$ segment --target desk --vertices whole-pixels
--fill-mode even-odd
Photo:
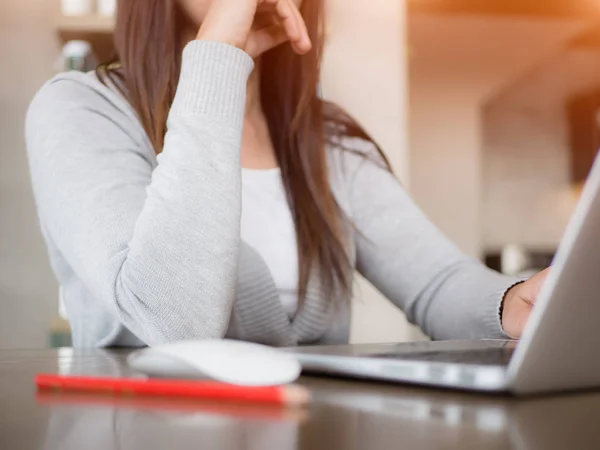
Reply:
[[[306,411],[284,411],[277,408],[169,400],[53,395],[37,396],[32,377],[38,372],[69,373],[83,375],[130,375],[124,361],[126,352],[64,350],[0,351],[0,448],[8,450],[56,450],[171,449],[252,450],[417,449],[516,449],[520,450],[585,449],[600,449],[600,393],[594,393],[528,400],[480,396],[388,385],[320,378],[302,378],[301,383],[312,390],[316,400]]]

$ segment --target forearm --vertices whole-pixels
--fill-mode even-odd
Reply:
[[[155,169],[148,156],[147,145],[137,140],[141,128],[129,116],[129,112],[114,107],[119,101],[105,88],[94,84],[91,89],[84,77],[72,77],[49,85],[36,97],[28,117],[28,147],[33,181],[41,222],[48,236],[75,275],[83,282],[88,290],[130,330],[149,345],[176,340],[222,336],[227,328],[236,281],[240,214],[240,147],[247,78],[253,67],[252,60],[241,51],[222,44],[193,43],[186,50],[180,84],[169,120],[165,144]]]
[[[427,335],[436,340],[461,339],[503,339],[507,338],[502,328],[500,314],[502,300],[507,290],[517,281],[513,278],[503,276],[486,268],[474,261],[466,261],[446,268],[433,279],[407,306],[406,312],[412,322],[417,323]]]
[[[479,338],[505,338],[500,321],[499,309],[505,292],[516,281],[487,269],[479,262],[467,257],[430,222],[391,173],[377,165],[359,157],[347,156],[349,167],[354,161],[356,165],[349,182],[353,208],[352,217],[358,231],[356,235],[358,270],[389,299],[405,312],[410,321],[419,325],[427,334],[436,339]]]

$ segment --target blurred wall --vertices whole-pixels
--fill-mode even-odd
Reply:
[[[491,251],[498,251],[508,244],[522,245],[530,249],[552,252],[557,247],[577,200],[577,192],[570,182],[570,161],[567,118],[562,108],[542,109],[537,106],[521,108],[518,104],[499,102],[488,106],[484,113],[485,145],[484,150],[483,231],[484,247]]]
[[[536,250],[553,252],[559,242],[577,201],[579,191],[571,183],[569,130],[565,107],[570,97],[581,93],[600,89],[600,49],[592,47],[565,49],[505,89],[485,105],[483,119],[484,134],[483,207],[484,244],[487,249],[496,250],[507,244],[518,244]]]
[[[568,43],[587,26],[580,21],[527,18],[455,15],[435,16],[414,14],[409,18],[410,68],[410,108],[409,123],[410,145],[409,166],[411,194],[436,225],[466,253],[475,257],[481,257],[493,234],[500,233],[505,223],[499,219],[491,229],[488,218],[484,234],[484,217],[528,217],[526,204],[516,209],[507,201],[490,203],[490,196],[484,196],[484,190],[493,190],[495,198],[511,178],[488,177],[503,158],[508,158],[508,153],[495,151],[492,160],[486,148],[486,120],[483,107],[526,75],[560,53]],[[530,163],[544,153],[529,153],[527,170],[530,175],[542,179],[554,176],[566,159],[564,145],[556,151],[563,152],[547,165]],[[511,134],[515,128],[501,128],[507,123],[493,118],[494,139],[504,135],[503,145],[515,146],[511,154],[522,151],[527,154],[528,136],[521,133]],[[546,207],[536,222],[537,226],[545,220],[557,220],[556,213]],[[561,134],[551,134],[545,144],[554,147],[563,145]],[[564,211],[559,213],[559,225],[553,229],[549,239],[555,239],[557,229],[562,229]],[[546,233],[548,227],[538,227],[536,233]],[[551,83],[546,87],[550,92],[558,86]],[[514,109],[505,110],[505,117],[515,113]],[[504,160],[509,166],[515,162],[513,158]]]
[[[325,97],[339,104],[358,120],[382,147],[405,185],[409,185],[408,173],[407,90],[406,29],[406,13],[403,2],[386,0],[331,0],[329,14],[329,35],[323,68],[323,92]],[[386,342],[411,340],[418,336],[418,332],[406,322],[405,316],[363,279],[359,280],[354,304],[352,341],[357,342]]]
[[[44,244],[38,230],[38,223],[31,193],[24,141],[23,123],[27,106],[35,92],[53,73],[53,66],[58,49],[52,28],[52,19],[58,12],[58,0],[1,0],[0,6],[0,112],[0,348],[22,348],[41,347],[47,344],[48,329],[57,309],[57,288],[49,268]]]
[[[431,74],[412,71],[410,95],[410,138],[411,153],[410,157],[411,193],[417,203],[444,234],[469,255],[478,257],[482,248],[481,233],[481,119],[479,106],[481,91],[460,78],[443,77],[446,72],[436,69],[435,63],[431,68]]]

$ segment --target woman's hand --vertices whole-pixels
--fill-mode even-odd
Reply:
[[[271,49],[289,40],[295,52],[303,55],[310,50],[312,46],[305,23],[296,5],[293,0],[213,0],[209,10],[196,39],[221,42],[238,47],[254,58]]]
[[[524,328],[528,320],[534,305],[539,295],[541,288],[547,277],[550,269],[547,269],[542,272],[538,273],[528,280],[510,289],[505,296],[502,317],[502,323],[505,333],[511,338],[516,339],[520,339]]]

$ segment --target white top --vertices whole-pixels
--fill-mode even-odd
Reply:
[[[241,238],[263,257],[269,269],[279,293],[282,304],[286,312],[292,317],[298,311],[298,294],[297,289],[299,268],[298,261],[297,238],[292,213],[287,200],[279,169],[259,170],[242,169],[242,205]]]

